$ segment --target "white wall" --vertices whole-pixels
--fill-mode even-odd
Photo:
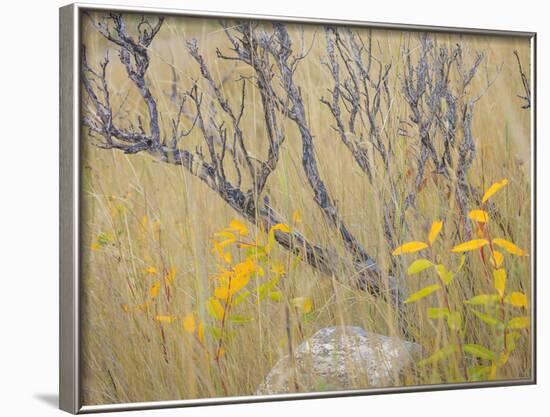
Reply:
[[[58,7],[65,3],[57,0],[25,1],[3,1],[0,23],[0,121],[0,212],[0,283],[1,333],[0,378],[0,408],[2,415],[44,416],[61,414],[53,404],[57,391],[57,293],[58,225]],[[539,257],[539,386],[377,396],[202,408],[139,412],[131,415],[169,416],[173,415],[206,416],[215,413],[226,415],[253,416],[307,415],[311,416],[352,415],[379,415],[466,416],[497,415],[501,416],[542,415],[537,409],[549,403],[550,389],[546,342],[548,341],[547,310],[544,300],[548,295],[549,268],[544,260],[549,248],[549,224],[545,214],[550,207],[545,181],[550,179],[549,146],[545,139],[549,133],[547,120],[540,116],[538,133],[539,173],[538,213]],[[452,26],[538,31],[539,57],[538,115],[544,115],[550,95],[548,76],[548,38],[550,31],[543,1],[501,1],[462,0],[446,4],[442,1],[404,0],[372,1],[343,0],[321,2],[289,0],[261,2],[251,0],[117,1],[122,4],[238,12]]]

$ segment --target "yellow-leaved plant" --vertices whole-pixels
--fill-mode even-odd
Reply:
[[[211,291],[205,303],[206,311],[211,319],[206,323],[198,320],[198,312],[190,312],[183,319],[183,327],[186,332],[193,334],[206,350],[205,333],[213,342],[214,350],[208,354],[218,365],[227,352],[227,344],[234,336],[239,328],[254,321],[254,317],[246,315],[239,311],[242,304],[251,303],[256,305],[267,302],[276,303],[285,302],[294,308],[298,315],[306,321],[312,318],[313,302],[309,297],[297,297],[286,299],[286,295],[280,287],[280,282],[299,262],[298,256],[293,260],[289,258],[285,265],[275,254],[276,233],[291,233],[290,225],[281,223],[271,226],[265,234],[259,233],[260,237],[253,240],[247,226],[238,220],[232,220],[227,227],[216,233],[212,242],[212,253],[219,259],[217,272],[210,277]],[[292,216],[292,225],[301,221],[301,215],[296,211]]]
[[[438,301],[438,305],[427,308],[426,313],[430,320],[446,320],[446,333],[442,347],[432,352],[419,362],[419,366],[440,366],[445,363],[453,369],[446,370],[457,381],[470,381],[493,380],[498,378],[499,369],[507,365],[511,353],[515,350],[522,331],[527,332],[530,326],[530,319],[525,310],[528,305],[528,297],[523,291],[510,291],[507,282],[507,270],[505,266],[505,254],[520,258],[527,255],[525,251],[507,239],[491,237],[490,228],[490,216],[486,207],[489,199],[509,183],[505,179],[490,186],[482,198],[482,207],[469,212],[468,217],[476,227],[476,238],[457,244],[450,249],[451,254],[461,254],[455,263],[452,269],[439,262],[434,247],[435,241],[442,229],[443,223],[438,220],[433,222],[426,242],[422,241],[414,241],[402,244],[391,253],[396,256],[421,252],[424,256],[411,262],[407,270],[409,276],[431,272],[437,281],[430,283],[408,297],[403,303],[407,304],[418,303],[434,295]],[[463,268],[468,257],[478,252],[485,274],[486,288],[490,290],[473,296],[460,302],[451,303],[449,289]],[[479,321],[478,325],[488,326],[494,334],[491,346],[481,346],[467,330],[465,317],[468,313]],[[473,257],[467,262],[473,262],[477,259]],[[448,360],[453,356],[455,360]]]

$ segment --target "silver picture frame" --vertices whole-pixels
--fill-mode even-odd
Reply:
[[[60,208],[59,217],[60,252],[59,265],[59,408],[73,414],[163,408],[305,399],[381,394],[536,384],[536,210],[536,130],[537,97],[536,67],[537,33],[527,32],[419,25],[324,19],[316,18],[182,10],[164,8],[116,6],[99,4],[75,3],[59,8],[60,62],[59,66],[60,88],[59,99],[60,113],[59,174],[60,178],[59,204]],[[80,36],[81,16],[83,11],[104,11],[108,10],[123,12],[141,12],[149,14],[212,18],[232,18],[305,23],[326,24],[412,31],[421,31],[521,37],[529,39],[531,50],[532,109],[531,114],[531,197],[532,201],[531,224],[531,245],[533,252],[530,256],[532,278],[531,297],[532,372],[530,378],[514,380],[482,382],[455,383],[392,388],[378,388],[344,391],[303,393],[263,396],[250,396],[147,402],[101,405],[83,405],[81,399],[80,368],[80,323],[81,319],[80,302],[81,247],[80,174],[81,165],[80,140]]]

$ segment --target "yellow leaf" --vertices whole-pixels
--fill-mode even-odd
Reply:
[[[240,242],[242,243],[238,243],[238,247],[241,248],[245,249],[250,248],[254,248],[259,247],[259,246],[258,242],[250,243],[244,242]]]
[[[488,213],[486,211],[482,210],[473,210],[469,212],[468,217],[473,220],[480,223],[487,223],[489,219]]]
[[[524,316],[522,317],[518,317],[511,319],[508,323],[508,328],[511,329],[524,329],[529,327],[530,322],[530,318],[528,316]]]
[[[312,311],[313,309],[313,303],[311,299],[312,298],[306,298],[304,301],[303,306],[303,310],[306,314]]]
[[[465,242],[456,246],[451,249],[451,252],[462,252],[471,251],[482,247],[488,244],[489,242],[485,239],[475,239],[467,242]]]
[[[443,223],[442,221],[434,221],[431,226],[431,228],[429,234],[428,239],[430,246],[431,246],[442,229]]]
[[[203,343],[204,341],[204,326],[202,322],[199,322],[198,326],[197,327],[197,336],[200,342]]]
[[[499,355],[497,362],[497,365],[500,366],[504,366],[508,361],[509,357],[509,353],[507,352],[501,352]]]
[[[393,256],[396,256],[407,253],[414,253],[424,249],[428,248],[428,245],[426,243],[417,241],[413,241],[404,244],[395,249],[392,253]]]
[[[158,271],[157,270],[154,266],[148,266],[148,267],[144,269],[144,273],[145,272],[152,275],[157,274]]]
[[[213,246],[212,252],[217,252],[221,255],[223,255],[224,248],[229,245],[235,242],[236,239],[234,235],[230,233],[229,235],[232,236],[220,241],[212,240]]]
[[[173,316],[165,315],[156,315],[155,318],[156,321],[163,323],[171,323],[176,320],[177,320],[177,317]]]
[[[506,286],[506,270],[503,268],[493,271],[494,283],[494,287],[497,291],[501,298],[505,295],[504,294]]]
[[[410,275],[416,274],[425,270],[433,266],[433,263],[426,259],[418,259],[411,263],[408,269],[407,270],[407,274]]]
[[[135,306],[135,310],[138,312],[146,311],[148,310],[150,305],[150,301],[146,301],[145,303]]]
[[[287,225],[280,223],[271,227],[268,234],[268,242],[265,248],[266,253],[269,253],[273,247],[275,243],[275,231],[279,231],[287,233],[290,233],[290,229]]]
[[[129,312],[130,308],[128,305],[128,304],[123,303],[122,305],[121,303],[121,308],[122,308],[124,312]]]
[[[224,286],[220,287],[216,287],[214,291],[214,293],[215,297],[219,299],[226,300],[229,296],[229,290],[227,286]]]
[[[171,267],[164,277],[165,281],[168,285],[172,284],[176,276],[176,269],[175,267]]]
[[[232,262],[232,254],[229,252],[225,252],[227,253],[223,253],[223,259],[226,263],[231,264]]]
[[[183,317],[183,327],[186,332],[190,333],[194,333],[196,325],[195,326],[195,321],[194,314],[190,313]]]
[[[272,231],[278,230],[282,232],[289,233],[290,231],[290,230],[289,226],[285,224],[280,223],[278,224],[277,224],[270,229]]]
[[[243,275],[236,275],[234,279],[232,280],[231,285],[231,292],[232,294],[236,293],[246,286],[249,281],[250,277],[250,274],[247,274]]]
[[[101,249],[101,245],[96,242],[93,242],[90,247],[92,249],[90,250],[96,251]]]
[[[513,292],[505,298],[505,302],[515,307],[527,307],[527,297],[524,293],[520,292]]]
[[[492,196],[502,188],[508,184],[508,179],[504,179],[500,181],[493,184],[488,188],[483,196],[482,200],[482,204],[483,204]]]
[[[404,301],[404,303],[409,303],[414,302],[426,297],[434,292],[440,290],[441,286],[437,284],[433,284],[426,287],[413,294]]]
[[[224,316],[224,309],[220,302],[215,298],[211,297],[208,301],[206,306],[207,310],[208,313],[214,318],[218,320],[222,320]]]
[[[303,313],[306,314],[312,311],[313,307],[313,303],[310,297],[297,297],[293,299],[292,298],[291,303],[292,305],[302,310]]]
[[[250,278],[253,273],[258,273],[258,275],[262,275],[263,271],[251,258],[247,258],[246,260],[242,262],[235,265],[233,269],[233,277],[231,281],[230,287],[230,293],[233,294],[237,292],[243,288],[249,282]]]
[[[495,362],[493,362],[491,366],[491,368],[488,377],[489,380],[495,380],[497,376],[497,366]]]
[[[229,227],[233,230],[237,231],[241,236],[247,236],[248,234],[248,230],[246,226],[241,222],[235,219],[230,222]]]
[[[502,264],[504,260],[504,257],[502,253],[498,251],[494,250],[492,253],[491,259],[490,260],[493,267],[499,269]]]
[[[494,244],[504,249],[511,254],[513,254],[519,256],[525,256],[526,252],[522,249],[518,247],[513,243],[504,239],[496,238],[492,240],[493,244]]]
[[[301,222],[302,221],[302,217],[301,213],[297,210],[296,209],[293,213],[292,218],[293,223],[296,224]]]
[[[217,237],[223,238],[229,241],[233,242],[236,240],[235,236],[232,232],[223,230],[225,231],[217,232],[214,235]]]
[[[160,289],[161,284],[160,281],[155,281],[151,287],[149,291],[149,293],[151,298],[155,298],[158,296]]]
[[[279,275],[284,275],[285,273],[285,266],[279,263],[274,263],[271,268],[271,271],[276,274]]]

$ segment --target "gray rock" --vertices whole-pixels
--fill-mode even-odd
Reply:
[[[315,333],[312,337],[295,348],[293,360],[287,355],[280,359],[268,374],[256,391],[257,395],[279,394],[293,392],[303,392],[356,389],[360,388],[393,386],[399,383],[403,371],[412,365],[421,354],[421,347],[417,344],[408,342],[396,337],[389,337],[366,331],[359,327],[347,326],[326,327]]]

